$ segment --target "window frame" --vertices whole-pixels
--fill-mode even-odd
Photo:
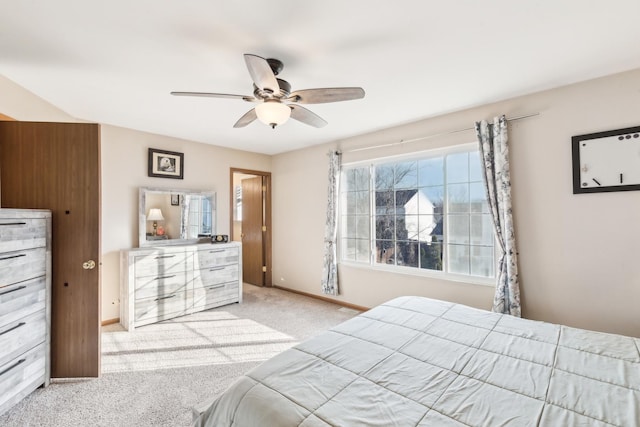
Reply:
[[[494,262],[494,277],[486,277],[447,272],[449,260],[448,251],[449,233],[444,232],[442,244],[443,258],[443,270],[437,270],[401,266],[376,262],[375,256],[376,248],[375,229],[376,225],[375,216],[376,211],[375,200],[375,176],[374,169],[377,165],[399,163],[406,160],[423,160],[428,158],[445,157],[452,154],[478,151],[477,143],[467,143],[397,155],[376,158],[343,163],[341,171],[341,180],[344,169],[363,167],[369,167],[369,262],[350,260],[343,259],[343,247],[342,243],[338,245],[338,262],[349,267],[368,270],[389,272],[397,274],[426,277],[448,281],[490,286],[495,286],[496,275],[498,271],[498,243],[494,234],[493,250]],[[343,222],[343,207],[339,207],[340,213],[338,223],[338,240],[342,242]],[[445,219],[448,214],[447,203],[443,203],[442,214]],[[443,184],[445,201],[448,196],[448,185]],[[446,162],[445,160],[443,173],[446,177]],[[474,246],[468,244],[467,247]]]

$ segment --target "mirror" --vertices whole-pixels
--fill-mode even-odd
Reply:
[[[176,244],[196,243],[202,239],[209,241],[209,237],[216,232],[216,192],[192,190],[141,187],[139,191],[139,247]]]

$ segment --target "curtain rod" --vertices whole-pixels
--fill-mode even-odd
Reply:
[[[473,127],[469,127],[463,129],[453,130],[416,138],[406,140],[402,139],[400,141],[384,144],[366,147],[357,148],[349,150],[343,152],[355,152],[368,150],[373,149],[405,144],[423,140],[467,131],[476,129]],[[531,114],[519,116],[511,118],[507,118],[507,121],[514,121],[532,117],[537,116],[541,113],[537,112]]]

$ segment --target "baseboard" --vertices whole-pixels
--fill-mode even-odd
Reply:
[[[119,318],[115,318],[113,319],[104,320],[101,322],[101,326],[105,326],[121,322]]]
[[[331,298],[309,293],[292,289],[274,285],[271,287],[275,288],[290,292],[309,297],[331,303],[355,310],[364,312],[369,310],[369,307],[360,306],[344,302]]]

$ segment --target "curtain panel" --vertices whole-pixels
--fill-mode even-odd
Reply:
[[[328,190],[324,246],[323,270],[321,283],[322,289],[322,293],[330,295],[339,295],[337,268],[337,236],[338,214],[339,175],[341,164],[341,153],[337,151],[331,151],[329,157]]]
[[[512,207],[507,122],[506,116],[494,117],[492,125],[486,121],[476,122],[475,127],[480,148],[485,186],[488,201],[492,215],[495,233],[501,252],[498,262],[498,268],[496,280],[496,287],[492,311],[521,317],[521,310],[517,258],[516,241],[513,222]]]

